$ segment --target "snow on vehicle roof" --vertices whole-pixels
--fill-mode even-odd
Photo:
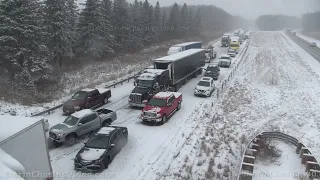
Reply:
[[[91,92],[95,90],[97,89],[89,88],[84,88],[86,89],[83,89],[80,91]]]
[[[196,53],[202,52],[203,51],[204,53],[204,49],[191,49],[184,51],[170,55],[166,56],[156,59],[152,60],[157,62],[164,61],[176,61],[181,59],[185,57],[187,57]]]
[[[230,55],[226,54],[222,54],[221,57],[230,57]]]
[[[147,73],[155,74],[160,75],[165,71],[167,70],[159,69],[145,69],[144,72]]]
[[[105,134],[106,135],[111,134],[109,133],[113,131],[117,128],[111,127],[103,127],[96,133],[99,134]]]
[[[203,77],[203,79],[202,77],[200,81],[211,81],[213,79],[210,77]]]
[[[180,96],[181,94],[182,96],[182,93],[174,92],[161,92],[157,93],[154,97],[155,98],[163,99],[167,99],[169,97],[173,94],[176,98]]]
[[[30,117],[16,116],[4,115],[0,115],[0,142],[23,130],[28,127],[43,119],[43,117]]]
[[[203,43],[200,41],[196,42],[187,42],[179,44],[173,45],[173,47],[181,46],[185,46],[196,43]]]
[[[93,111],[90,109],[85,109],[78,111],[72,114],[71,115],[77,118],[81,118],[87,115],[92,113]]]
[[[143,80],[152,80],[158,75],[156,74],[148,73],[144,73],[140,75],[138,79]]]

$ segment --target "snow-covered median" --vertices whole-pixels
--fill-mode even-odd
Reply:
[[[179,156],[175,158],[168,169],[164,173],[159,175],[161,179],[181,179],[191,177],[190,179],[236,179],[241,161],[241,157],[244,149],[248,142],[259,133],[263,131],[281,131],[295,137],[300,140],[308,147],[318,160],[320,159],[320,145],[319,141],[320,119],[320,103],[319,99],[320,91],[320,79],[318,73],[320,69],[316,64],[316,60],[309,56],[289,39],[284,36],[281,32],[254,32],[251,38],[251,44],[245,56],[243,65],[239,67],[227,92],[225,92],[221,102],[213,106],[200,111],[196,121],[201,120],[201,123],[188,140],[180,152]]]

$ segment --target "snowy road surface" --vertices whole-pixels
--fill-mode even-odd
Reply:
[[[319,48],[320,46],[320,40],[315,39],[311,37],[306,36],[302,34],[301,30],[297,30],[293,31],[296,32],[296,35],[301,38],[310,43],[312,42],[316,42]]]
[[[249,48],[241,64],[232,81],[228,83],[228,89],[220,100],[212,106],[209,98],[201,103],[208,104],[206,108],[199,108],[195,121],[202,121],[189,137],[179,153],[163,172],[158,172],[158,179],[222,179],[222,177],[233,179],[237,178],[241,162],[241,157],[248,141],[263,131],[280,131],[300,139],[311,151],[319,162],[320,156],[320,145],[319,141],[320,133],[320,102],[318,98],[320,94],[320,64],[297,45],[292,42],[283,32],[254,32],[251,37]],[[272,170],[281,173],[285,171],[292,171],[297,169],[282,169],[274,165]],[[263,171],[270,171],[270,169],[259,169]]]
[[[133,83],[126,84],[113,89],[113,97],[110,99],[111,103],[105,106],[117,110],[118,120],[113,123],[113,125],[126,126],[129,131],[129,139],[128,143],[117,156],[106,171],[94,177],[101,179],[107,179],[105,178],[124,180],[137,179],[152,179],[156,176],[158,172],[163,172],[174,156],[177,154],[189,135],[201,121],[195,121],[194,117],[198,117],[198,110],[200,106],[204,108],[208,105],[204,103],[207,99],[193,96],[193,90],[196,84],[203,75],[191,80],[178,91],[182,92],[184,97],[181,110],[171,117],[169,122],[161,126],[152,126],[144,125],[139,118],[141,111],[128,107],[127,102],[127,98],[133,88]],[[81,142],[71,147],[61,147],[50,150],[50,155],[54,172],[63,179],[87,179],[86,174],[81,177],[73,171],[73,159],[78,151],[83,145]],[[51,124],[58,123],[64,120],[59,111],[47,117]],[[220,79],[225,79],[230,69],[226,68],[222,68],[220,77],[217,83],[220,83]],[[220,49],[220,42],[216,42],[214,47],[220,51],[226,53],[226,48]],[[232,63],[236,63],[239,58],[235,58]],[[213,97],[208,99],[214,100]],[[59,177],[54,178],[59,180]]]

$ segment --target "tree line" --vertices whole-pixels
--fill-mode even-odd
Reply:
[[[300,18],[292,16],[280,15],[261,15],[263,16],[259,16],[256,20],[256,26],[261,30],[274,31],[278,30],[282,30],[286,28],[299,28],[301,23]]]
[[[136,0],[131,4],[124,0],[87,0],[83,9],[79,10],[75,0],[1,0],[0,5],[0,68],[2,77],[7,77],[14,85],[16,90],[24,92],[37,92],[37,85],[55,81],[58,77],[54,73],[68,61],[76,63],[79,58],[85,58],[89,60],[110,57],[122,52],[133,52],[153,43],[168,40],[174,38],[181,38],[198,35],[205,30],[229,30],[239,24],[241,20],[214,6],[187,6],[187,4],[180,6],[176,3],[170,7],[161,7],[158,1],[154,6],[146,0],[144,2]]]
[[[301,19],[302,23],[302,27],[304,31],[309,32],[319,32],[320,30],[320,11],[312,13],[308,13],[304,14],[303,15]]]

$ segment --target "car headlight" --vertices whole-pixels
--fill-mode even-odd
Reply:
[[[65,134],[63,133],[58,133],[56,135],[59,137],[61,137]]]
[[[156,117],[156,118],[160,118],[161,116],[161,114],[157,114]]]
[[[102,160],[102,158],[99,159],[94,161],[94,163],[100,163]]]
[[[78,106],[74,106],[75,111],[76,110],[80,110],[80,107]]]

